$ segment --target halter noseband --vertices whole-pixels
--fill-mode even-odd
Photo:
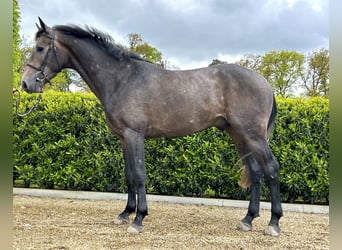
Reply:
[[[60,66],[57,55],[57,51],[54,43],[55,41],[55,33],[56,32],[52,31],[51,36],[45,35],[45,37],[50,38],[50,45],[48,51],[47,51],[43,60],[40,66],[39,67],[29,63],[26,63],[26,65],[36,70],[37,70],[36,77],[36,81],[40,82],[43,86],[46,82],[50,83],[50,79],[46,76],[45,72],[44,72],[48,62],[49,54],[50,56],[50,51],[55,52],[52,54],[54,54],[58,67],[60,70]]]

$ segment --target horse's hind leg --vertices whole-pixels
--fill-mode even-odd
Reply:
[[[271,218],[268,229],[265,233],[274,236],[278,236],[280,233],[279,220],[282,215],[281,199],[280,195],[279,172],[279,164],[275,159],[269,147],[267,140],[261,137],[257,139],[251,138],[246,141],[247,144],[258,164],[261,168],[264,174],[268,181],[270,189],[271,197]],[[247,220],[248,214],[243,221]]]
[[[261,180],[263,173],[268,181],[270,187],[271,197],[271,218],[268,229],[265,233],[275,236],[280,235],[279,220],[282,215],[282,210],[280,200],[279,175],[279,164],[274,158],[267,141],[263,136],[253,135],[255,136],[249,136],[244,133],[238,133],[229,126],[227,130],[231,136],[241,157],[243,157],[249,153],[253,153],[243,160],[244,165],[246,165],[251,182],[251,197],[247,214],[241,221],[241,223],[238,228],[241,230],[246,231],[252,230],[252,223],[253,219],[259,216],[261,185]]]
[[[248,208],[248,211],[246,215],[241,221],[241,223],[238,228],[243,231],[248,231],[252,229],[252,222],[254,218],[259,217],[260,203],[261,187],[261,183],[262,171],[253,156],[249,156],[244,163],[246,165],[247,169],[251,182],[250,193],[251,191],[251,196]]]
[[[241,158],[243,158],[243,165],[247,168],[249,179],[250,177],[251,185],[250,189],[251,191],[251,197],[248,208],[248,211],[245,217],[242,219],[240,224],[238,225],[238,229],[242,231],[248,231],[252,230],[252,223],[253,219],[259,216],[260,202],[261,186],[262,170],[257,162],[253,156],[254,155],[245,156],[251,153],[251,152],[247,145],[243,142],[241,137],[237,136],[236,134],[229,130],[229,134],[230,134],[235,144]]]

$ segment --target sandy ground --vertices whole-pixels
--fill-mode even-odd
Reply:
[[[155,202],[149,202],[149,214],[144,221],[144,231],[137,235],[131,235],[126,232],[128,225],[115,226],[112,221],[124,209],[125,201],[101,201],[45,198],[22,196],[13,196],[13,249],[106,249],[254,249],[329,249],[329,215],[309,214],[290,212],[286,212],[280,222],[282,233],[279,237],[272,237],[263,234],[270,216],[270,211],[262,210],[259,217],[254,220],[254,229],[250,232],[239,232],[236,228],[240,220],[246,213],[245,209],[211,206],[185,205]]]

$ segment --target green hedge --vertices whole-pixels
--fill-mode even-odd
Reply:
[[[15,115],[15,103],[13,109],[14,162],[13,179],[15,185],[19,184],[32,187],[119,192],[125,192],[124,165],[121,148],[118,139],[110,133],[106,126],[103,108],[92,94],[46,92],[36,111],[23,119]],[[224,197],[234,199],[249,199],[249,191],[243,190],[238,186],[240,165],[235,164],[238,159],[235,147],[227,134],[211,127],[203,132],[177,139],[155,139],[146,141],[147,192],[153,193],[177,195],[208,196]],[[278,114],[275,128],[271,140],[271,146],[276,157],[281,165],[281,191],[283,201],[300,201],[309,202],[328,201],[329,191],[328,167],[329,109],[328,99],[321,98],[301,99],[278,99]],[[35,96],[23,94],[21,108],[34,104]],[[267,185],[263,184],[263,199],[268,200]]]

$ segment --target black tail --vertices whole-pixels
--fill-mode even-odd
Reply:
[[[269,139],[271,133],[274,127],[275,123],[275,119],[277,112],[277,106],[274,94],[273,96],[273,105],[269,120],[267,130],[267,138]]]

